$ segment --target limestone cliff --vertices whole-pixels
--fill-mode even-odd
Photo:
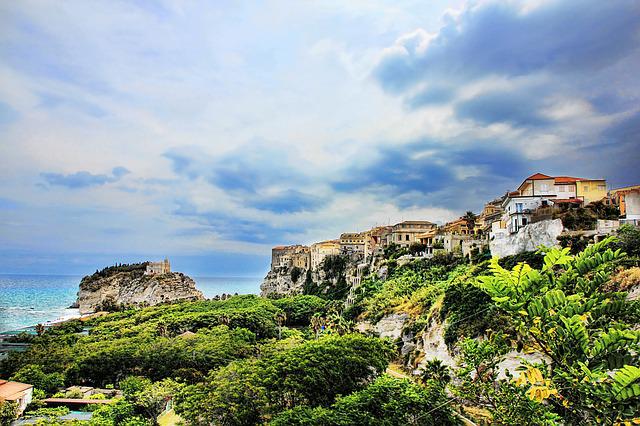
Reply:
[[[203,294],[196,288],[195,283],[190,277],[178,272],[155,275],[145,275],[138,270],[118,271],[102,276],[97,273],[83,278],[80,284],[77,303],[81,314],[90,313],[99,310],[110,310],[122,305],[127,306],[147,306],[176,301],[191,301],[204,299]]]
[[[527,251],[535,251],[540,245],[549,246],[555,246],[559,244],[557,238],[563,232],[563,224],[559,218],[554,220],[547,220],[527,225],[514,234],[508,235],[499,235],[490,242],[490,251],[493,256],[503,257],[520,253]]]
[[[365,263],[361,252],[336,256],[332,256],[329,263],[322,263],[319,268],[306,270],[288,266],[275,267],[268,272],[261,285],[261,296],[265,297],[276,294],[281,295],[296,295],[311,291],[311,294],[328,294],[334,292],[345,293],[337,299],[344,299],[348,294],[350,290],[359,285],[362,278],[367,275],[370,270],[376,272],[380,269],[381,257],[375,257],[370,259]]]
[[[302,294],[305,280],[306,273],[301,273],[297,275],[293,272],[293,268],[285,267],[276,267],[268,272],[260,286],[262,297],[266,297],[272,294],[285,295],[289,295]]]

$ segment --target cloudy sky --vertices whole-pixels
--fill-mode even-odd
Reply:
[[[342,232],[410,219],[445,222],[506,192],[532,172],[607,178],[611,187],[640,183],[640,2],[619,0],[511,1],[494,2],[366,0],[278,1],[5,1],[0,3],[0,272],[84,273],[113,262],[171,257],[176,269],[197,275],[261,275],[268,267],[271,245],[329,239]]]

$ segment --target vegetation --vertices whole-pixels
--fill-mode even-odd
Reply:
[[[101,270],[97,270],[94,274],[84,277],[82,281],[86,284],[89,284],[100,279],[114,275],[118,273],[130,273],[136,276],[142,276],[144,273],[149,262],[141,262],[143,263],[125,264],[117,264],[112,266],[106,267]]]
[[[338,398],[334,404],[327,408],[323,407],[312,408],[305,405],[295,407],[276,416],[271,423],[275,426],[314,425],[340,425],[344,426],[359,425],[451,425],[457,424],[448,405],[442,387],[430,382],[425,387],[415,384],[406,379],[398,380],[385,375],[380,377],[365,388],[350,395]]]
[[[47,416],[49,424],[60,424],[56,411],[41,408],[42,397],[57,393],[63,386],[86,385],[113,387],[123,391],[123,397],[94,411],[93,425],[153,425],[172,399],[175,411],[187,424],[253,425],[437,425],[460,424],[453,410],[483,421],[507,425],[635,424],[640,410],[640,330],[640,304],[626,296],[640,284],[640,230],[622,226],[617,238],[610,238],[578,251],[578,246],[548,249],[488,261],[478,254],[473,263],[450,254],[439,254],[430,259],[399,260],[399,248],[388,249],[386,281],[372,274],[363,278],[350,311],[343,312],[346,285],[347,257],[333,256],[322,266],[326,282],[316,286],[305,276],[305,295],[267,299],[254,296],[238,296],[116,312],[84,323],[75,320],[27,338],[31,348],[0,362],[0,376],[35,384],[37,395],[29,413]],[[407,314],[397,342],[354,333],[355,320],[376,323],[386,315]],[[390,361],[421,372],[410,379],[400,379],[384,374]],[[436,343],[441,350],[449,349],[448,357],[424,359],[429,344]],[[507,360],[521,364],[514,372],[503,368]],[[517,360],[513,351],[530,354],[529,361]],[[11,413],[12,406],[0,404],[0,413]]]
[[[524,382],[535,400],[548,402],[556,413],[571,423],[610,424],[632,418],[640,411],[640,369],[637,365],[640,337],[640,331],[632,327],[638,323],[638,307],[627,301],[625,293],[604,291],[615,261],[624,256],[620,249],[612,250],[613,239],[609,238],[589,247],[576,256],[570,256],[568,248],[546,250],[543,267],[537,270],[524,263],[517,265],[511,270],[504,269],[494,260],[491,265],[493,275],[481,278],[482,288],[489,293],[500,308],[511,315],[517,332],[517,344],[531,346],[545,354],[550,362],[534,369],[533,380]]]

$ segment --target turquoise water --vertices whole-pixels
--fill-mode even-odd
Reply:
[[[0,275],[0,332],[19,329],[37,324],[73,317],[79,315],[77,309],[67,309],[75,300],[81,276],[25,275]],[[258,294],[261,278],[227,277],[195,277],[196,285],[208,299],[224,293]]]

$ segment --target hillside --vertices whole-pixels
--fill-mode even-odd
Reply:
[[[121,311],[83,322],[73,321],[46,331],[42,336],[28,339],[32,344],[28,352],[14,353],[0,364],[0,376],[35,384],[42,396],[54,394],[65,384],[120,388],[125,396],[94,412],[93,425],[152,424],[170,398],[176,413],[189,424],[349,425],[354,424],[454,425],[468,418],[480,424],[530,425],[617,424],[634,421],[640,409],[639,322],[640,230],[626,227],[619,234],[571,255],[570,249],[553,248],[492,260],[476,257],[472,262],[452,255],[439,255],[431,259],[408,260],[402,253],[386,252],[379,269],[366,270],[357,288],[349,287],[341,295],[324,286],[302,286],[301,291],[312,294],[231,297],[225,300],[186,302]]]

